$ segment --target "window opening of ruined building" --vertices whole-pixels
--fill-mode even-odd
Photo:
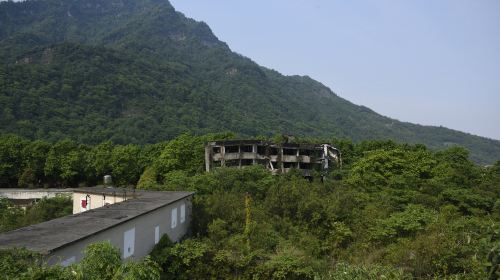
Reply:
[[[257,146],[257,153],[260,155],[265,155],[266,153],[266,147],[264,146]]]
[[[241,162],[241,166],[246,166],[253,165],[253,160],[251,159],[242,159]]]
[[[239,146],[226,146],[225,149],[225,153],[239,153]]]
[[[287,148],[285,149],[284,147],[283,152],[283,154],[286,155],[296,155],[297,151],[296,149],[291,149]]]
[[[258,163],[256,164],[265,165],[268,163],[268,160],[264,159],[258,159],[256,162]]]
[[[253,151],[253,146],[251,145],[246,145],[241,147],[241,151],[247,153],[252,153]]]
[[[311,169],[312,167],[310,163],[299,163],[300,170],[301,169]]]
[[[221,151],[221,147],[213,147],[212,149],[213,153],[220,153]]]
[[[284,162],[283,165],[284,168],[294,168],[296,165],[296,163],[292,162]]]
[[[278,149],[276,148],[270,148],[270,155],[278,155]]]
[[[226,166],[229,167],[239,166],[239,160],[227,160],[225,163]]]
[[[213,161],[212,164],[213,167],[219,167],[223,164],[222,163],[219,159],[218,161]]]
[[[312,151],[311,152],[311,156],[316,157],[320,157],[322,153],[322,150],[314,150]]]
[[[310,156],[312,153],[312,151],[307,149],[300,149],[299,151],[299,155],[301,155]]]

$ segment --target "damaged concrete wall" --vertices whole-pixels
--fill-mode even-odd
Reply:
[[[263,165],[268,169],[274,173],[283,172],[287,172],[292,168],[301,170],[305,176],[310,176],[311,170],[325,170],[331,167],[331,162],[337,164],[341,164],[341,154],[339,150],[328,144],[301,144],[289,143],[277,144],[270,142],[254,140],[230,140],[226,141],[216,141],[207,143],[205,147],[205,165],[207,173],[217,167],[236,167],[240,168],[246,166],[258,164]]]

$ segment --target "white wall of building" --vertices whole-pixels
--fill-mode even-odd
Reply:
[[[162,235],[167,234],[173,242],[177,242],[189,232],[192,210],[191,197],[187,197],[171,204],[157,209],[145,214],[75,242],[66,245],[51,252],[46,259],[49,264],[61,264],[68,265],[74,262],[79,262],[83,257],[83,250],[90,244],[102,241],[109,241],[111,244],[120,249],[121,255],[123,259],[139,259],[149,254]],[[184,219],[180,218],[184,208]],[[80,199],[81,195],[76,197]],[[175,223],[172,222],[175,218]]]
[[[95,209],[107,205],[121,202],[125,200],[123,193],[117,193],[117,195],[111,195],[99,194],[87,193],[73,192],[73,214],[84,212],[88,210]],[[129,200],[132,197],[128,197]],[[86,207],[83,207],[84,203]]]

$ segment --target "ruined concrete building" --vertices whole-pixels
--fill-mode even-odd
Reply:
[[[301,170],[304,176],[308,177],[312,176],[311,170],[316,170],[322,172],[327,170],[334,164],[341,165],[341,154],[339,150],[328,144],[303,144],[289,143],[277,144],[265,141],[253,140],[227,140],[225,141],[216,141],[207,143],[205,147],[205,159],[206,171],[208,172],[218,167],[243,167],[258,164],[263,165],[273,173],[286,172],[293,168]]]

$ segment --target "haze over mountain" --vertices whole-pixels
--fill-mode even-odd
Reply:
[[[232,50],[250,57],[259,64],[287,75],[307,75],[327,86],[344,98],[354,103],[368,107],[380,114],[404,121],[426,125],[443,126],[477,135],[500,140],[500,115],[497,110],[500,105],[500,81],[497,76],[500,71],[500,30],[495,26],[500,26],[500,2],[495,0],[471,1],[444,0],[438,1],[351,1],[321,0],[303,1],[295,0],[213,1],[191,0],[170,0],[175,8],[192,18],[206,22],[217,37],[226,42]]]
[[[286,76],[258,65],[249,59],[233,52],[225,43],[218,40],[205,23],[194,21],[175,11],[167,0],[38,0],[15,3],[11,2],[0,2],[0,132],[17,134],[30,138],[54,140],[70,137],[84,143],[95,143],[110,139],[118,143],[148,143],[166,140],[184,132],[203,133],[231,130],[245,136],[267,135],[282,133],[309,136],[348,138],[355,140],[387,138],[412,143],[423,143],[434,149],[444,148],[452,145],[461,145],[470,149],[472,157],[477,162],[490,163],[500,158],[500,142],[440,127],[421,126],[402,122],[380,115],[365,107],[355,105],[340,97],[322,84],[307,77]]]

